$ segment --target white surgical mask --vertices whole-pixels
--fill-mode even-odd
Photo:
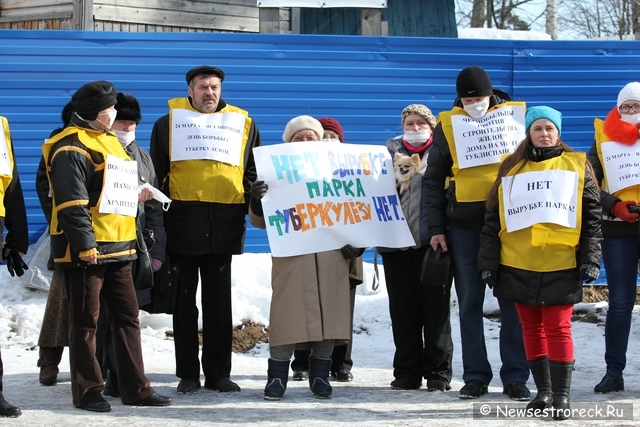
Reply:
[[[621,120],[631,124],[636,125],[640,123],[640,113],[635,113],[637,114],[621,114]]]
[[[109,123],[108,125],[104,122],[97,118],[95,119],[106,126],[106,129],[104,130],[111,130],[112,126],[114,123],[117,115],[117,111],[115,110],[114,110],[107,113],[109,118]]]
[[[125,132],[127,131],[114,130],[115,133],[118,139],[123,146],[126,147],[132,142],[135,140],[135,131]]]
[[[482,118],[486,113],[489,107],[489,99],[484,100],[473,104],[464,105],[464,109],[472,118],[477,119]]]
[[[403,140],[409,143],[411,146],[416,147],[425,144],[431,136],[431,131],[427,129],[423,129],[416,131],[405,131],[403,136]]]
[[[322,139],[321,142],[336,143],[340,143],[340,140],[338,139],[332,139],[326,138],[328,139]]]

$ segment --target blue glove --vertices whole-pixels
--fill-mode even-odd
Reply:
[[[28,268],[27,264],[23,261],[22,257],[18,251],[14,249],[10,249],[10,251],[6,257],[7,261],[7,268],[11,276],[14,277],[16,274],[19,278],[24,274],[24,270],[27,270]]]
[[[482,274],[482,278],[489,288],[493,288],[497,286],[498,280],[498,271],[483,270],[481,274]]]
[[[600,268],[598,265],[591,263],[584,263],[580,268],[580,277],[581,281],[583,281],[588,284],[596,280],[599,276]]]

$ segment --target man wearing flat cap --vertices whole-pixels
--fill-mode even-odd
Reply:
[[[187,71],[188,98],[169,99],[169,113],[156,121],[151,136],[150,152],[162,191],[173,201],[165,216],[165,228],[167,235],[167,249],[171,260],[179,270],[178,292],[173,317],[176,366],[176,375],[181,379],[177,388],[178,395],[194,393],[200,388],[200,370],[198,324],[199,311],[196,304],[196,294],[200,277],[202,312],[202,368],[205,378],[204,388],[224,392],[240,391],[240,387],[230,379],[232,342],[231,279],[232,254],[242,254],[246,226],[245,222],[250,196],[250,183],[257,179],[252,149],[260,145],[260,135],[257,127],[247,111],[228,104],[221,98],[221,87],[226,74],[219,68],[203,65]]]
[[[474,399],[486,394],[493,376],[487,353],[484,334],[483,307],[486,286],[478,268],[478,259],[487,195],[496,178],[502,155],[511,153],[525,136],[524,120],[525,102],[512,102],[508,94],[494,87],[486,71],[476,65],[461,70],[456,79],[457,96],[452,110],[440,113],[433,137],[433,145],[428,158],[428,165],[424,177],[427,189],[427,220],[431,236],[431,245],[435,252],[439,245],[443,251],[452,250],[454,269],[454,281],[459,304],[464,384],[459,395],[460,399]],[[500,373],[504,393],[514,400],[529,400],[530,392],[526,386],[529,375],[529,367],[525,356],[522,330],[514,303],[499,300],[501,316],[500,343],[501,368]]]
[[[143,406],[169,406],[173,400],[156,394],[144,373],[137,304],[130,262],[135,259],[136,219],[138,204],[138,185],[137,164],[129,156],[111,129],[116,117],[116,88],[108,81],[95,81],[86,84],[76,91],[72,98],[73,112],[69,126],[46,142],[42,148],[53,196],[50,228],[52,252],[56,266],[64,269],[66,291],[69,302],[69,335],[70,363],[73,403],[76,407],[95,412],[109,412],[111,407],[101,394],[104,388],[100,366],[96,356],[96,325],[102,300],[106,303],[111,324],[114,354],[120,376],[120,397],[123,404]]]

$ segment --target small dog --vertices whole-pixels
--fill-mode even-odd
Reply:
[[[419,154],[413,154],[409,157],[398,152],[396,152],[394,156],[394,171],[397,184],[400,194],[404,193],[409,186],[409,182],[411,177],[420,171],[421,167],[421,160]]]

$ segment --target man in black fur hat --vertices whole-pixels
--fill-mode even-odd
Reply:
[[[138,203],[138,179],[136,167],[111,129],[117,114],[114,106],[117,102],[115,86],[106,81],[96,81],[86,84],[76,91],[72,98],[73,113],[70,125],[43,144],[43,153],[46,163],[53,196],[53,207],[50,228],[52,252],[56,266],[65,269],[65,282],[69,305],[69,335],[70,363],[73,403],[76,407],[95,412],[108,412],[111,408],[101,393],[104,387],[99,363],[96,357],[96,325],[102,300],[106,303],[111,323],[114,352],[120,375],[120,398],[125,405],[154,406],[169,406],[173,400],[156,394],[144,373],[137,306],[130,262],[135,260],[136,218]]]

